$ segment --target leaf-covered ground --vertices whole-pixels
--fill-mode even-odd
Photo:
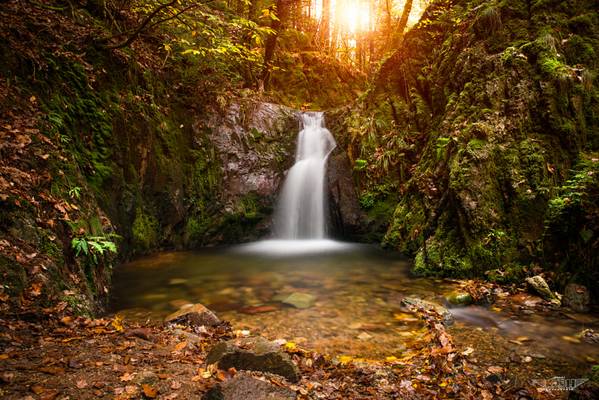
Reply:
[[[93,319],[63,315],[62,307],[46,309],[41,317],[37,314],[20,315],[20,319],[0,319],[0,397],[8,399],[76,399],[99,398],[134,399],[141,398],[178,399],[199,398],[213,386],[234,376],[236,370],[223,371],[205,363],[206,354],[217,341],[243,336],[246,332],[232,330],[227,322],[211,329],[130,323],[119,318]],[[558,398],[560,394],[518,384],[506,369],[500,366],[486,365],[472,356],[474,348],[458,349],[437,313],[420,308],[414,310],[426,323],[428,331],[425,335],[426,345],[408,358],[390,358],[385,362],[353,361],[349,358],[334,359],[302,349],[292,342],[282,343],[281,349],[289,354],[300,369],[303,378],[293,385],[276,375],[253,372],[256,377],[293,390],[300,399],[415,399],[458,398],[471,399],[532,398],[543,399]]]

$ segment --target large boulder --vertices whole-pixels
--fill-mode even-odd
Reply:
[[[213,347],[206,359],[206,364],[212,364],[217,363],[218,367],[225,370],[232,368],[239,370],[247,370],[267,372],[282,376],[292,382],[297,382],[300,378],[299,370],[287,354],[281,351],[278,345],[261,337],[249,337],[222,342]]]
[[[590,302],[590,295],[589,291],[585,286],[577,284],[571,283],[566,285],[563,297],[563,305],[571,308],[575,311],[580,312],[584,312],[588,311],[588,306]]]
[[[558,306],[561,305],[561,301],[559,297],[553,292],[551,290],[545,280],[539,275],[534,276],[526,278],[526,282],[532,290],[542,298],[547,301]]]
[[[327,181],[329,205],[329,212],[332,226],[336,235],[346,238],[352,238],[364,233],[365,219],[365,215],[360,208],[358,199],[352,174],[352,170],[347,153],[338,147],[330,156],[327,165]]]
[[[222,383],[218,384],[211,389],[203,396],[202,400],[295,400],[297,396],[294,392],[286,388],[276,386],[268,382],[256,378],[248,374],[241,372],[231,379]]]
[[[199,304],[188,304],[183,306],[178,310],[165,318],[165,323],[175,323],[182,324],[194,327],[205,326],[210,326],[210,327],[219,325],[221,322],[217,316],[213,312],[203,305],[198,303]]]

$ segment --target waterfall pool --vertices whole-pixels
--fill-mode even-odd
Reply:
[[[401,299],[405,296],[415,296],[444,304],[444,296],[456,288],[458,281],[413,277],[410,273],[410,262],[396,253],[386,252],[370,245],[308,240],[304,241],[266,241],[236,246],[207,249],[195,252],[169,252],[145,257],[119,267],[115,272],[111,312],[122,314],[126,319],[159,321],[185,303],[202,303],[217,313],[220,318],[231,322],[235,330],[247,330],[274,339],[285,339],[322,353],[374,359],[405,355],[426,344],[426,328],[421,320],[401,307]],[[474,348],[481,360],[500,363],[518,356],[538,368],[539,362],[553,371],[564,366],[575,369],[599,361],[599,346],[583,343],[575,337],[583,328],[599,328],[598,314],[578,314],[564,311],[550,314],[517,312],[521,305],[513,304],[504,308],[473,306],[450,309],[456,321],[449,329],[458,346]],[[308,295],[308,308],[298,308],[284,303],[293,292]]]

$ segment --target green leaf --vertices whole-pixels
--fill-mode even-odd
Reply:
[[[585,244],[589,242],[592,238],[594,233],[593,231],[589,229],[583,228],[584,229],[579,232],[580,236]]]

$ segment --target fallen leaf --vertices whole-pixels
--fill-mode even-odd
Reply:
[[[148,384],[143,384],[142,387],[144,395],[149,398],[156,398],[158,392],[157,389],[152,386]]]
[[[76,383],[77,388],[82,389],[83,389],[89,386],[86,380],[78,380]]]
[[[29,292],[32,296],[37,297],[41,295],[42,287],[43,286],[39,283],[33,283],[31,286],[30,290]]]
[[[123,320],[122,316],[118,315],[117,314],[113,320],[112,320],[111,324],[113,328],[119,332],[122,332],[124,329],[122,322]]]
[[[187,346],[187,342],[185,341],[178,343],[175,347],[173,352],[181,351],[182,350]]]
[[[181,388],[182,386],[182,384],[178,381],[173,381],[170,386],[171,389],[173,390],[177,390]]]
[[[487,371],[493,374],[501,374],[504,370],[504,368],[497,366],[492,366],[487,368]]]
[[[30,388],[31,391],[36,394],[39,395],[44,392],[45,389],[42,386],[38,385],[32,385]]]
[[[135,375],[127,372],[126,373],[122,375],[119,379],[123,382],[127,382],[132,380],[134,376]]]
[[[461,354],[464,356],[467,356],[473,353],[474,351],[475,350],[471,347],[466,348]]]

